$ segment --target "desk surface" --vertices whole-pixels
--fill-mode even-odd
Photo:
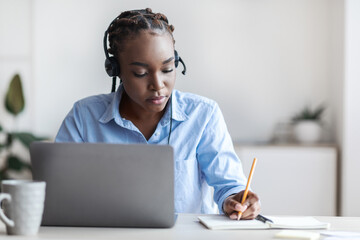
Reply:
[[[17,236],[16,239],[49,239],[53,240],[60,239],[117,239],[184,239],[188,240],[193,239],[219,240],[224,239],[228,240],[233,239],[245,239],[260,240],[273,239],[274,235],[281,230],[209,230],[199,223],[197,219],[198,214],[180,214],[174,227],[170,229],[157,229],[135,228],[90,228],[68,227],[41,227],[37,236],[25,237],[27,236]],[[329,230],[340,231],[347,231],[360,232],[360,217],[316,217],[318,220],[331,223],[331,226]],[[6,235],[5,226],[0,222],[0,238],[3,239]],[[8,239],[13,239],[15,238],[9,235]]]

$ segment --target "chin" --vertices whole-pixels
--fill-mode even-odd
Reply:
[[[153,112],[157,112],[155,113],[162,112],[164,110],[166,105],[164,106],[155,106],[150,108],[152,109],[149,109]]]
[[[154,104],[150,104],[150,107],[149,104],[147,109],[152,112],[156,113],[161,112],[165,109],[166,105],[166,103],[163,104],[155,105]]]

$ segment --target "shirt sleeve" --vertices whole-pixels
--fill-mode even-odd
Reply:
[[[83,127],[81,116],[82,116],[81,111],[80,102],[76,102],[73,107],[63,121],[55,139],[55,142],[84,142],[82,135],[82,125]]]
[[[226,197],[232,194],[235,194],[245,189],[246,184],[246,180],[240,159],[236,155],[230,135],[228,132],[224,119],[219,107],[216,103],[215,106],[208,122],[204,130],[197,149],[197,157],[203,176],[204,174],[205,179],[210,186],[214,187],[214,201],[217,203],[220,213],[223,213],[222,205]]]

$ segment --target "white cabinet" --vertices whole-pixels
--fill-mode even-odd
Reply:
[[[251,185],[252,190],[260,196],[263,214],[272,215],[328,215],[326,216],[336,215],[337,189],[337,151],[335,147],[329,146],[266,146],[245,146],[235,145],[235,150],[242,161],[245,175],[248,176],[254,156],[258,159]]]

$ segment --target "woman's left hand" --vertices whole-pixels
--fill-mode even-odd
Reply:
[[[259,197],[254,193],[250,191],[248,191],[247,199],[245,200],[244,204],[241,204],[242,198],[244,191],[242,191],[234,195],[232,195],[225,199],[223,206],[224,213],[232,219],[237,219],[238,215],[238,212],[241,211],[242,213],[241,219],[254,219],[260,212],[261,207],[260,206]]]

